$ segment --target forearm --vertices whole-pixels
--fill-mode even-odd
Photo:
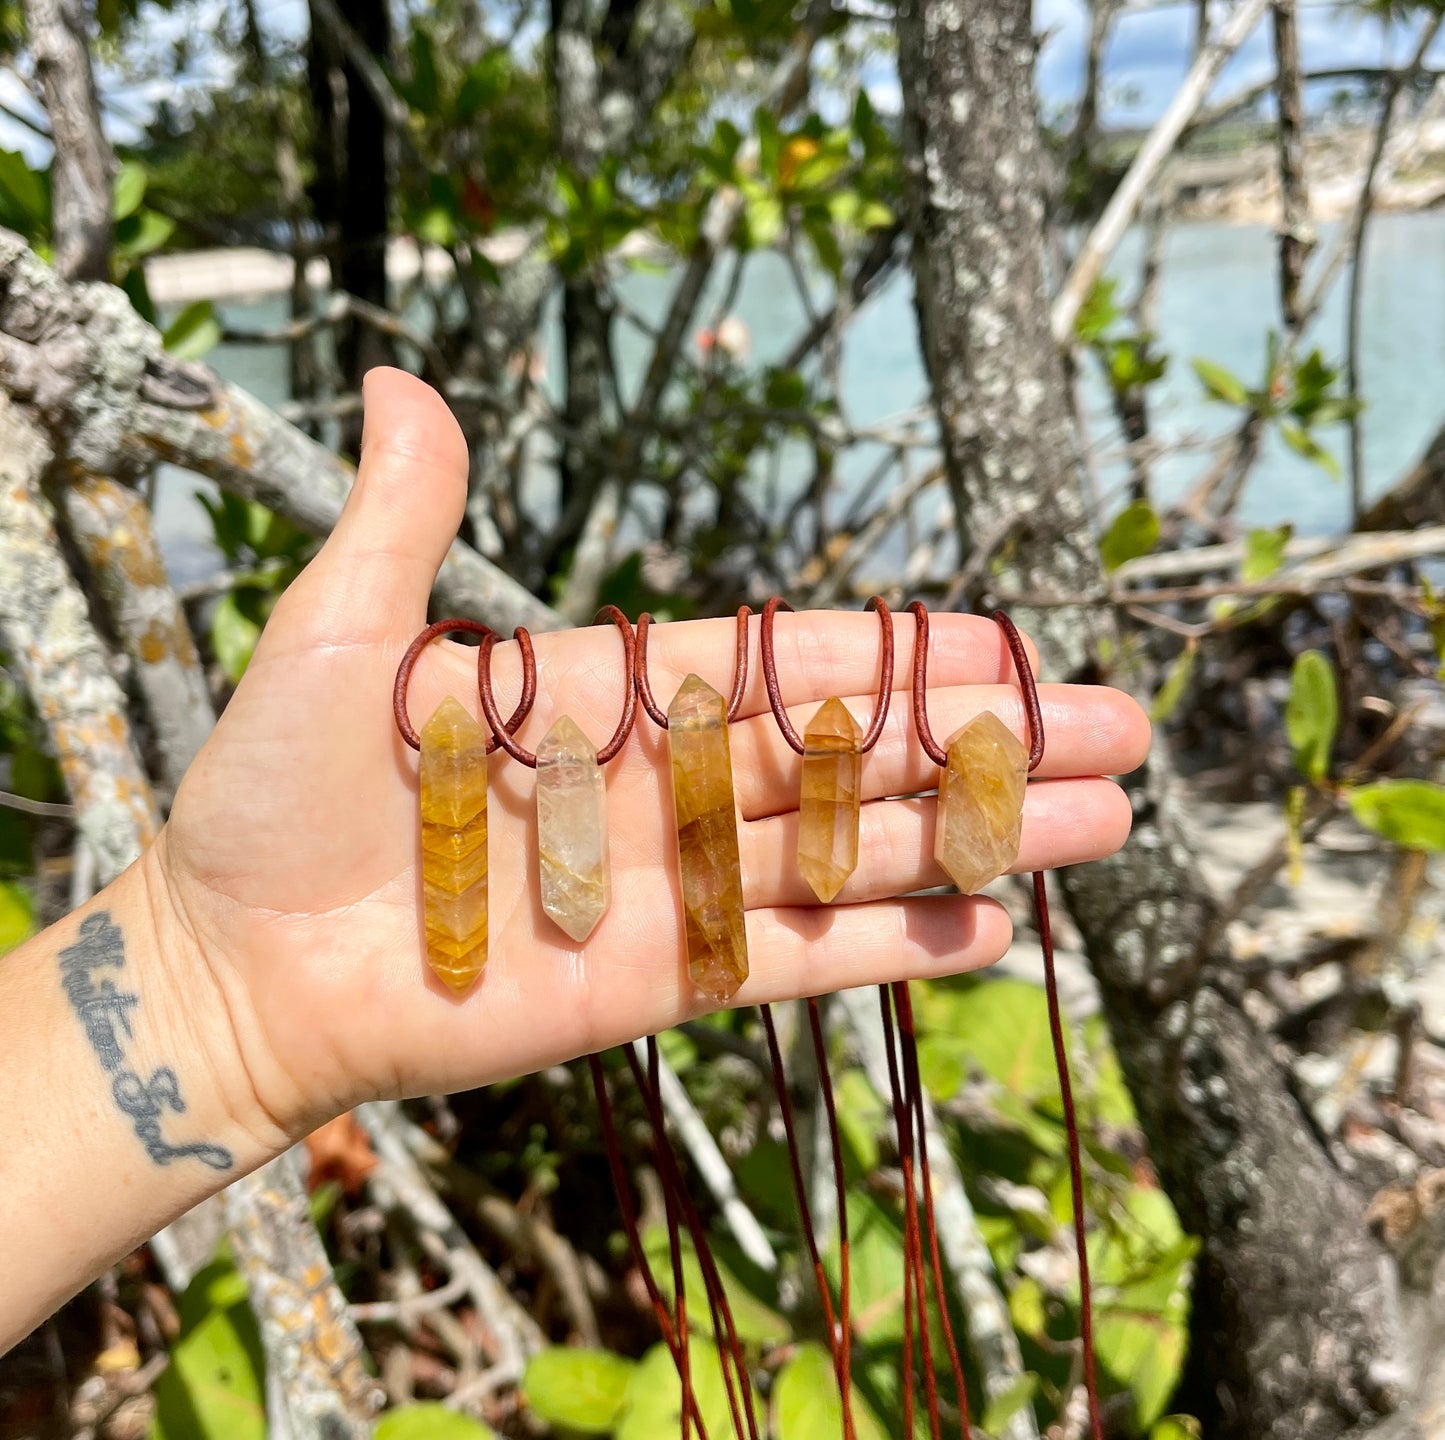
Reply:
[[[264,1122],[237,1092],[234,1052],[212,983],[166,905],[156,903],[151,860],[144,858],[83,907],[0,960],[0,1277],[0,1353],[20,1339],[75,1291],[192,1205],[278,1153],[287,1137]]]

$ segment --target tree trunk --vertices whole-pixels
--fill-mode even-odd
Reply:
[[[68,280],[108,278],[113,225],[111,196],[113,157],[103,135],[86,31],[88,16],[83,0],[26,0],[25,10],[31,48],[54,141],[52,172],[52,238],[55,268]]]
[[[1292,1092],[1289,1075],[1240,1003],[1222,944],[1200,945],[1214,930],[1215,904],[1203,887],[1186,828],[1167,798],[1162,754],[1136,786],[1136,827],[1131,843],[1113,860],[1063,871],[1065,892],[1100,984],[1108,1019],[1165,1187],[1189,1229],[1204,1241],[1195,1286],[1195,1360],[1205,1385],[1189,1397],[1210,1436],[1322,1440],[1347,1433],[1389,1402],[1390,1363],[1400,1352],[1384,1256],[1365,1228],[1362,1210]],[[899,11],[900,65],[919,319],[964,554],[1007,533],[1003,584],[1073,593],[1097,589],[1103,577],[1086,510],[1079,453],[1060,353],[1052,340],[1044,275],[1044,203],[1029,0],[1006,0],[965,11],[953,0],[910,0]],[[1027,617],[1053,676],[1084,674],[1113,629],[1107,616],[1059,610]]]
[[[384,309],[389,305],[386,266],[390,189],[386,115],[325,22],[313,9],[307,66],[314,117],[315,178],[312,189],[313,204],[331,259],[334,287]],[[349,317],[337,330],[337,358],[342,386],[356,391],[366,370],[394,359],[387,339],[376,329]],[[384,60],[390,55],[391,35],[387,0],[360,0],[346,7],[346,20],[372,55]],[[360,422],[357,418],[345,426],[344,448],[354,455],[359,448]]]

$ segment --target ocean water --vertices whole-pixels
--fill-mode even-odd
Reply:
[[[1445,416],[1445,212],[1377,216],[1369,232],[1363,293],[1362,384],[1367,496],[1383,492],[1417,457]],[[1238,413],[1207,400],[1188,362],[1197,355],[1219,362],[1252,384],[1262,375],[1267,331],[1278,324],[1274,238],[1266,227],[1202,223],[1177,226],[1168,235],[1161,272],[1158,348],[1170,356],[1169,370],[1152,390],[1151,419],[1156,435],[1199,438],[1230,433]],[[928,391],[918,346],[910,276],[902,271],[854,317],[841,349],[840,380],[846,417],[856,429],[874,426],[924,403]],[[1330,533],[1347,523],[1347,485],[1290,451],[1271,433],[1244,497],[1239,518],[1251,526],[1291,522],[1300,534]],[[777,363],[809,321],[783,259],[766,254],[750,257],[731,309],[751,333],[751,364]],[[192,496],[205,485],[183,472],[167,469],[159,483],[158,528],[173,575],[179,584],[202,577],[217,566],[205,515]],[[223,345],[208,358],[222,375],[273,405],[287,398],[284,355],[281,348]],[[1114,446],[1103,384],[1090,372],[1084,382],[1091,443],[1099,455],[1104,508],[1122,471],[1107,458]],[[1344,356],[1346,289],[1341,278],[1307,336],[1304,351],[1317,345],[1331,364]],[[1164,504],[1184,492],[1211,462],[1207,453],[1194,450],[1161,458],[1154,471],[1157,497]],[[665,313],[674,280],[667,274],[639,272],[623,281],[624,300],[644,319],[655,322]],[[873,470],[882,451],[874,443],[856,445],[838,467],[841,506]],[[230,323],[262,330],[285,321],[283,298],[221,307]],[[618,362],[624,387],[637,383],[650,343],[632,326],[618,329]],[[1136,283],[1140,239],[1131,234],[1111,267],[1126,299]],[[712,323],[722,303],[725,277],[718,276],[699,307],[698,325]],[[558,343],[554,314],[543,332],[549,385],[556,389]],[[802,447],[791,447],[780,466],[784,486],[805,474]],[[1347,453],[1346,431],[1340,426],[1319,436],[1343,464]],[[812,291],[815,306],[825,306],[828,287],[819,280]],[[1325,226],[1315,259],[1328,249],[1335,227]],[[539,466],[536,483],[545,506],[546,471]]]

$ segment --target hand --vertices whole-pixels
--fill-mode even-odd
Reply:
[[[686,978],[665,737],[642,714],[626,747],[607,769],[612,865],[612,907],[582,947],[546,918],[538,897],[530,772],[498,753],[489,772],[490,958],[481,980],[461,998],[430,975],[421,932],[416,758],[395,733],[389,695],[400,655],[425,622],[431,583],[462,518],[468,465],[464,441],[440,397],[401,371],[373,371],[366,383],[366,427],[358,479],[334,534],[276,607],[242,683],[181,787],[150,871],[218,990],[259,1110],[292,1137],[364,1098],[455,1090],[501,1079],[667,1027],[707,1006]],[[762,686],[754,625],[749,687],[732,735],[752,974],[735,999],[746,1005],[898,978],[945,974],[994,962],[1011,939],[1006,912],[990,899],[898,896],[946,882],[932,860],[934,800],[880,798],[937,786],[937,771],[916,742],[905,688],[896,688],[886,730],[866,762],[859,866],[832,907],[816,906],[795,865],[799,760],[779,736]],[[1130,698],[1103,687],[1042,686],[1047,753],[1027,798],[1020,870],[1101,858],[1124,842],[1131,817],[1125,796],[1105,778],[1140,764],[1149,742],[1148,722]],[[865,724],[877,684],[878,622],[871,614],[816,613],[778,618],[777,651],[785,698],[800,729],[818,701],[839,693]],[[533,744],[557,715],[569,713],[598,746],[612,733],[623,703],[623,650],[613,627],[535,636],[540,695],[522,736]],[[992,708],[1020,735],[1024,723],[1007,651],[990,620],[940,614],[933,623],[929,706],[934,732],[944,737],[975,712]],[[686,672],[696,671],[726,694],[731,681],[733,619],[656,626],[648,647],[653,688],[664,708]],[[408,707],[417,728],[448,693],[478,716],[474,649],[438,641],[415,668]],[[519,691],[518,649],[509,641],[494,652],[494,682],[505,714]],[[895,688],[909,684],[913,623],[898,620]]]

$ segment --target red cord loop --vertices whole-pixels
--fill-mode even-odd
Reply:
[[[412,750],[420,750],[420,737],[410,721],[407,711],[407,694],[413,669],[422,652],[433,640],[452,632],[461,631],[485,637],[496,634],[487,626],[471,619],[448,618],[430,624],[411,642],[398,667],[393,690],[393,714],[398,733]],[[532,709],[536,693],[536,664],[530,638],[526,631],[519,628],[517,638],[522,651],[523,689],[518,705],[504,726],[493,727],[509,734],[520,726]],[[486,752],[492,754],[499,744],[495,735],[487,741]]]
[[[779,610],[793,613],[793,607],[781,597],[775,596],[766,601],[760,623],[760,654],[765,686],[773,715],[784,740],[798,754],[804,754],[804,742],[787,713],[777,672],[774,642],[774,621]],[[880,679],[873,712],[861,745],[861,753],[866,753],[876,745],[881,735],[889,708],[894,667],[894,638],[891,613],[883,597],[874,595],[866,607],[878,614],[880,623]]]
[[[647,641],[653,619],[650,613],[644,612],[637,621],[635,675],[637,696],[647,714],[660,729],[667,730],[668,722],[666,713],[659,705],[652,690],[648,666]],[[745,694],[749,670],[748,649],[748,622],[752,608],[742,604],[737,611],[733,683],[725,718],[728,724],[736,719]]]

